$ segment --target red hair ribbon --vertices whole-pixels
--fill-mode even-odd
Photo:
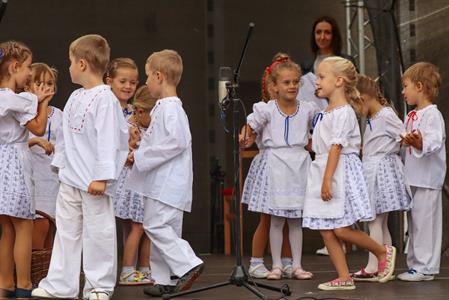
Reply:
[[[291,59],[288,57],[282,57],[273,61],[265,70],[268,75],[271,75],[273,69],[276,65],[287,62]]]

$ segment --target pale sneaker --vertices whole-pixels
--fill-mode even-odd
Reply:
[[[331,281],[323,283],[318,285],[318,289],[326,291],[330,291],[347,290],[353,290],[356,288],[353,280],[352,279],[346,280],[341,280],[337,278]]]
[[[250,266],[248,272],[251,277],[259,279],[265,279],[267,276],[269,272],[265,265],[262,263],[261,263],[254,266]]]
[[[31,295],[33,296],[31,297],[42,299],[54,299],[58,297],[55,297],[46,291],[45,289],[41,288],[35,288],[37,289],[33,289]]]
[[[89,300],[109,300],[111,297],[110,293],[107,291],[92,291],[89,296]]]
[[[411,269],[409,271],[402,273],[397,276],[398,279],[404,281],[416,282],[421,281],[430,281],[434,280],[434,275],[430,274],[426,274],[415,271],[417,270]]]
[[[379,261],[378,264],[378,282],[383,283],[388,282],[394,273],[396,256],[396,248],[393,246],[385,245],[386,253],[386,257],[383,261]]]
[[[325,245],[324,247],[316,250],[316,255],[327,256],[329,256],[329,253],[327,248],[326,247]]]

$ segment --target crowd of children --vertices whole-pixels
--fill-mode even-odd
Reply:
[[[43,63],[32,63],[32,51],[23,43],[12,41],[0,43],[0,296],[7,298],[77,298],[80,292],[80,271],[84,274],[83,299],[111,299],[116,284],[117,264],[116,218],[121,219],[124,250],[118,283],[122,285],[149,285],[143,292],[154,297],[189,289],[203,270],[203,262],[181,236],[184,212],[190,212],[192,204],[192,142],[188,119],[176,92],[184,70],[180,54],[170,49],[151,54],[145,63],[146,83],[138,88],[138,66],[131,58],[117,58],[111,61],[109,43],[99,35],[91,34],[75,39],[68,48],[71,82],[82,86],[71,94],[62,111],[48,104],[56,91],[57,71]],[[252,162],[244,186],[242,200],[251,211],[260,213],[260,222],[254,235],[249,274],[254,277],[278,280],[282,278],[311,279],[314,275],[304,269],[302,259],[303,227],[319,231],[338,275],[336,279],[320,284],[320,290],[349,290],[355,288],[354,281],[386,282],[392,279],[395,267],[396,252],[388,228],[388,212],[408,210],[409,240],[407,263],[409,270],[397,276],[403,281],[430,281],[439,273],[442,232],[442,188],[446,171],[445,132],[444,119],[434,103],[441,81],[437,68],[429,63],[418,63],[409,68],[403,75],[403,93],[406,103],[415,106],[403,123],[374,80],[360,75],[349,60],[334,55],[324,59],[316,67],[316,91],[300,93],[301,69],[287,54],[279,53],[265,70],[262,80],[262,101],[255,104],[240,134],[242,148],[257,144],[259,153]],[[30,276],[32,250],[52,246],[53,250],[47,276],[33,289]],[[349,272],[342,242],[348,242],[370,251],[367,266],[354,273]],[[47,219],[36,215],[36,209],[55,219],[57,229],[54,239]],[[272,257],[271,272],[265,266],[263,258],[268,239]],[[358,221],[368,221],[369,235],[352,227]],[[362,144],[358,116],[368,118]],[[312,99],[317,97],[329,102],[323,111]],[[427,173],[416,171],[424,168],[431,171]]]

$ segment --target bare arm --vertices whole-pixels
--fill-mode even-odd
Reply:
[[[332,179],[338,164],[340,155],[341,153],[342,146],[340,145],[332,145],[329,154],[323,178],[323,180],[321,192],[321,196],[324,201],[328,201],[332,199]]]

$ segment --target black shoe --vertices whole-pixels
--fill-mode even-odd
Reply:
[[[175,290],[176,286],[156,284],[150,287],[144,288],[144,294],[154,297],[160,297],[165,294],[170,294],[175,292]]]
[[[15,298],[16,296],[15,291],[5,290],[7,289],[0,289],[0,299],[7,298]]]
[[[15,294],[15,298],[20,299],[31,299],[32,297],[31,292],[32,294],[32,289],[30,289],[16,288]]]
[[[178,281],[176,287],[176,291],[179,292],[184,291],[190,289],[194,281],[200,276],[203,271],[204,267],[204,266],[203,262],[201,264],[193,268],[181,277]]]

